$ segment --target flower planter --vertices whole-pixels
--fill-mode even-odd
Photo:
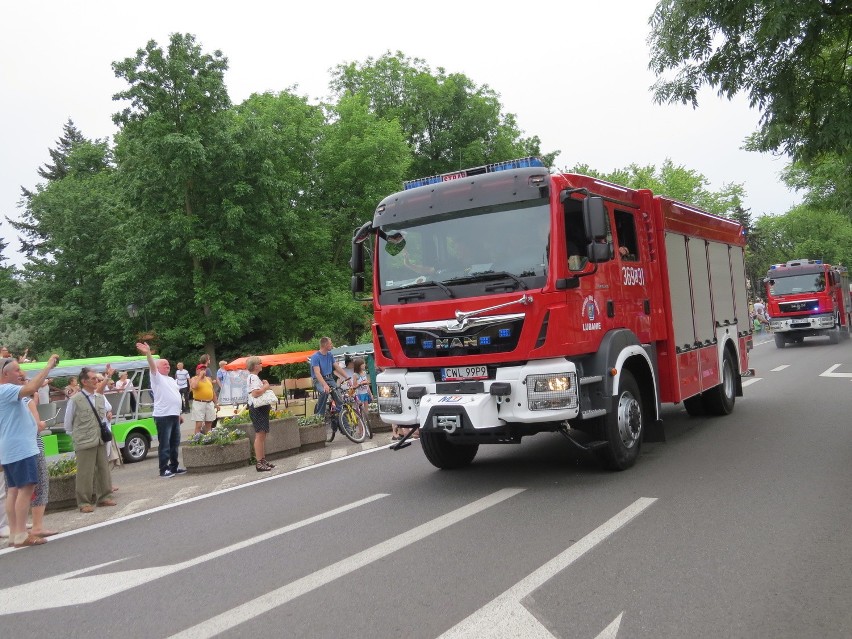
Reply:
[[[240,439],[226,445],[182,445],[181,454],[186,470],[191,473],[202,473],[219,471],[247,465],[250,457],[250,443],[248,439]]]
[[[270,420],[270,430],[266,437],[265,444],[265,455],[267,459],[274,459],[298,453],[300,448],[300,441],[299,428],[295,417]],[[246,432],[250,441],[254,443],[255,432],[251,422],[237,425],[236,427]]]
[[[392,430],[391,425],[386,423],[382,421],[378,413],[368,413],[368,422],[371,432],[375,433],[378,432],[388,432]]]
[[[301,452],[325,447],[326,443],[326,425],[322,421],[321,423],[299,427],[300,447]]]
[[[49,490],[48,503],[46,509],[48,511],[57,510],[76,507],[76,474],[48,478],[49,480]]]

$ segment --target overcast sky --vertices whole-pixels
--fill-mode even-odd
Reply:
[[[131,56],[153,38],[165,49],[171,32],[193,33],[205,53],[220,49],[230,61],[225,81],[233,103],[239,103],[255,92],[280,91],[297,84],[297,92],[317,101],[328,95],[329,69],[341,63],[379,57],[388,50],[424,59],[431,68],[463,73],[478,85],[487,84],[500,95],[505,112],[514,113],[525,135],[539,135],[543,151],[561,150],[555,165],[564,169],[583,162],[603,172],[635,163],[660,165],[666,158],[705,175],[715,190],[730,182],[743,183],[747,192],[746,204],[754,215],[783,213],[800,200],[778,180],[787,159],[740,150],[745,137],[756,129],[759,113],[749,109],[744,97],[729,103],[706,91],[699,108],[654,105],[649,88],[655,79],[648,69],[648,21],[656,0],[629,0],[508,2],[415,2],[375,0],[281,3],[253,0],[235,2],[184,0],[139,2],[31,0],[4,4],[0,17],[0,217],[18,217],[21,185],[32,188],[40,181],[36,169],[46,162],[69,117],[87,138],[110,138],[116,133],[110,116],[120,108],[111,95],[127,87],[111,71],[111,63]],[[21,265],[20,245],[12,229],[4,221],[1,232],[10,245],[2,257]]]

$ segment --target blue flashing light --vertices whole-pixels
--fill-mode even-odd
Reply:
[[[521,168],[544,167],[543,163],[539,158],[530,156],[523,158],[495,163],[469,169],[451,172],[443,174],[410,180],[403,183],[404,190],[408,190],[433,184],[450,181],[466,177],[508,170],[512,170]]]
[[[511,335],[511,329],[507,328],[503,328],[498,330],[498,336],[501,338],[509,338]]]
[[[423,340],[422,343],[422,348],[425,350],[430,350],[434,349],[434,341],[432,340]]]
[[[405,341],[406,345],[412,345],[416,344],[416,337],[414,336],[406,336]]]
[[[489,336],[480,336],[478,342],[480,346],[489,345],[491,344],[491,337]]]

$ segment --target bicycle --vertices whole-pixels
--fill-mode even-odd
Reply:
[[[369,435],[369,428],[366,420],[361,412],[359,403],[356,397],[350,396],[346,390],[333,382],[329,382],[330,391],[326,398],[325,410],[331,419],[332,430],[339,429],[352,443],[362,443]]]

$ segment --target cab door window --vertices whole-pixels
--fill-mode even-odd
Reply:
[[[640,257],[639,252],[639,245],[637,238],[635,219],[633,214],[625,211],[616,210],[615,214],[616,240],[617,244],[616,255],[623,261],[638,261]]]

